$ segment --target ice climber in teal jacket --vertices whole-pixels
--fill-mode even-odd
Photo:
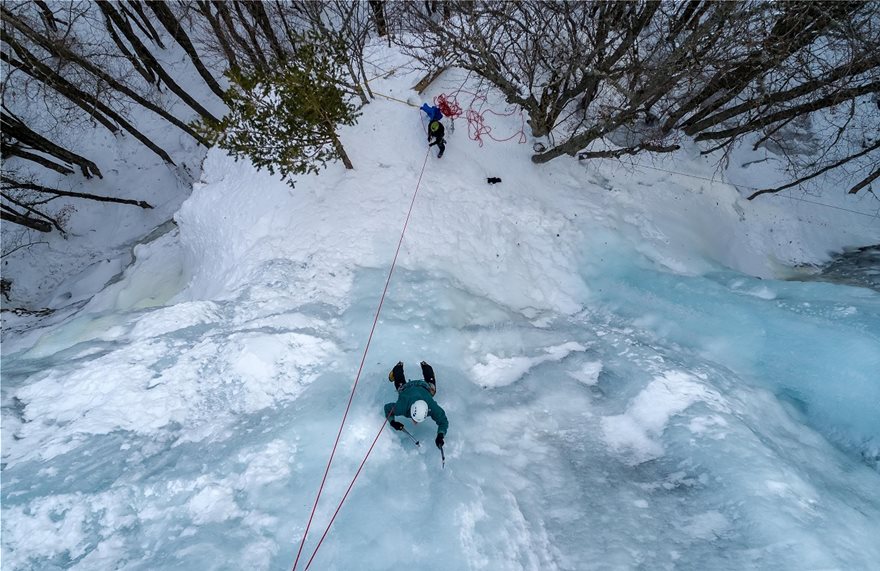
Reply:
[[[404,424],[395,420],[395,416],[404,416],[418,423],[429,417],[433,419],[438,427],[435,443],[439,449],[444,446],[444,438],[448,428],[448,422],[445,412],[433,398],[436,392],[436,381],[432,367],[423,360],[420,364],[425,380],[416,380],[406,381],[404,374],[402,362],[398,362],[389,374],[389,381],[393,382],[399,394],[396,403],[387,403],[384,407],[385,416],[390,419],[389,423],[394,429],[399,431],[404,429]]]

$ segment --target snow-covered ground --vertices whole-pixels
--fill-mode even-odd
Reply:
[[[613,161],[530,163],[530,145],[471,141],[460,118],[443,159],[427,155],[421,113],[395,100],[378,99],[342,137],[356,170],[335,166],[290,186],[214,149],[206,159],[201,180],[175,216],[178,227],[134,249],[134,263],[62,324],[3,338],[3,418],[2,553],[4,569],[289,569],[293,563],[361,358],[411,203],[412,212],[344,431],[298,567],[303,569],[383,421],[382,405],[395,397],[386,373],[400,359],[413,379],[423,358],[436,367],[439,400],[450,420],[444,469],[432,441],[433,425],[408,426],[423,447],[386,428],[309,569],[388,569],[416,563],[420,569],[872,569],[880,559],[880,415],[880,294],[872,290],[818,282],[779,281],[792,264],[820,264],[844,246],[880,243],[880,221],[874,196],[784,194],[748,202],[697,151],[625,166]],[[772,159],[727,173],[740,187],[772,185]],[[415,76],[401,72],[374,84],[377,91],[404,101]],[[519,130],[518,118],[487,117],[501,139]],[[428,95],[454,91],[462,79],[450,72],[433,85]],[[741,152],[738,165],[760,159]],[[404,62],[388,55],[386,70]],[[487,103],[502,113],[503,100]]]

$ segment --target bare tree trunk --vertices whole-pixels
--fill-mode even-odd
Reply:
[[[848,192],[850,194],[856,194],[860,190],[871,183],[876,180],[880,177],[880,168],[877,168],[867,177],[852,187]]]
[[[237,27],[225,2],[219,2],[214,4],[217,9],[218,14],[230,35],[237,45],[241,47],[250,60],[253,67],[258,70],[267,70],[267,64],[265,60],[262,56],[261,50],[258,46],[256,53],[247,40],[242,37],[237,31]]]
[[[625,155],[634,155],[644,151],[660,153],[666,153],[673,152],[681,148],[678,144],[665,146],[661,145],[654,145],[647,143],[643,143],[635,146],[620,149],[601,151],[595,151],[578,153],[578,158],[584,160],[584,159],[605,158],[618,158]]]
[[[384,9],[384,2],[380,0],[369,0],[369,4],[373,14],[377,27],[378,36],[383,37],[387,35],[387,26]]]
[[[332,139],[334,147],[337,152],[342,160],[342,161],[347,170],[353,170],[354,167],[340,140],[334,131],[332,135]]]
[[[129,6],[122,5],[122,11],[125,15],[127,20],[133,21],[137,25],[144,35],[151,39],[160,49],[165,49],[160,36],[154,28],[145,13],[142,4],[137,0],[128,0],[128,5]],[[139,17],[136,17],[127,7],[131,6]]]
[[[212,114],[194,99],[173,80],[148,49],[140,40],[108,0],[98,0],[98,5],[103,12],[109,16],[122,31],[140,59],[146,63],[162,80],[168,87],[202,117],[218,123],[219,119]]]
[[[114,134],[120,129],[108,121],[110,118],[168,163],[175,164],[167,153],[139,131],[125,119],[97,98],[92,97],[73,86],[70,82],[55,73],[37,60],[7,35],[4,39],[23,59],[28,59],[25,65],[17,65],[20,69],[43,81],[61,94],[101,121]],[[0,53],[3,60],[7,60],[6,53]],[[14,65],[18,62],[10,61]]]
[[[35,229],[42,232],[49,232],[53,226],[63,235],[67,234],[56,219],[37,209],[35,204],[28,204],[11,196],[5,192],[0,192],[0,197],[20,208],[24,210],[23,214],[18,212],[6,204],[2,204],[3,211],[8,213],[15,218],[13,222]],[[43,220],[37,220],[31,217],[32,213]],[[4,187],[5,190],[10,187]]]
[[[239,68],[238,59],[234,50],[227,38],[223,27],[218,19],[212,12],[212,2],[205,0],[198,0],[195,6],[196,10],[205,17],[209,23],[220,46],[231,68]]]
[[[282,4],[282,0],[275,0],[275,4],[276,10],[284,28],[287,38],[292,50],[295,52],[298,44],[298,39],[294,33],[293,30],[287,20],[285,13],[285,8]]]
[[[29,161],[33,162],[64,175],[73,174],[75,171],[67,166],[57,163],[42,156],[31,153],[23,150],[18,146],[14,146],[8,145],[5,141],[0,144],[0,157],[5,159],[12,156],[16,156]]]
[[[49,222],[32,218],[18,212],[3,204],[0,210],[0,219],[5,221],[23,226],[40,232],[47,233],[52,231],[53,224]]]
[[[78,54],[74,53],[63,43],[53,42],[31,30],[26,24],[13,15],[4,10],[2,12],[5,19],[33,42],[62,59],[75,63],[104,81],[112,88],[129,97],[139,104],[162,117],[188,134],[204,146],[209,146],[209,142],[195,131],[188,125],[175,117],[161,107],[155,104],[116,79]]]
[[[244,29],[247,35],[250,40],[251,50],[255,56],[260,65],[259,69],[269,69],[269,61],[266,57],[262,47],[260,44],[254,27],[247,19],[242,8],[241,0],[233,0],[233,6],[238,17],[237,21]]]
[[[207,69],[203,63],[189,37],[175,16],[168,7],[167,3],[163,1],[151,0],[147,0],[147,4],[152,10],[165,28],[187,53],[197,70],[206,83],[218,97],[223,98],[224,92],[214,77]]]
[[[767,115],[759,116],[754,120],[738,126],[713,132],[701,132],[696,136],[695,141],[714,140],[739,135],[743,133],[755,131],[763,127],[771,125],[779,121],[787,120],[800,115],[804,115],[825,108],[834,106],[856,97],[880,91],[880,80],[871,83],[849,89],[837,90],[824,97]]]
[[[36,163],[44,167],[66,176],[76,171],[67,164],[61,164],[41,155],[35,154],[23,149],[21,141],[13,143],[13,139],[19,139],[12,134],[4,133],[0,140],[0,159],[5,159],[14,156]],[[6,130],[5,125],[2,129]]]
[[[622,125],[633,121],[637,116],[637,108],[632,108],[627,111],[619,111],[612,121],[601,126],[596,126],[586,132],[580,134],[571,138],[563,144],[554,147],[542,153],[531,156],[531,161],[539,165],[566,154],[572,156],[592,142],[613,131]]]
[[[700,14],[696,14],[697,19],[700,15],[708,6],[709,2],[704,2],[704,0],[690,0],[687,4],[682,14],[674,20],[666,39],[670,42],[675,40],[685,28],[688,23],[695,14],[698,8],[703,4]],[[679,7],[684,3],[678,3]]]
[[[699,121],[720,108],[731,100],[756,78],[815,40],[837,18],[847,14],[859,6],[857,2],[817,2],[807,4],[787,4],[786,11],[776,22],[769,36],[763,41],[761,46],[746,57],[744,61],[730,69],[723,69],[711,79],[696,97],[687,102],[667,120],[665,127],[670,130],[686,113],[694,112],[681,126],[687,127]]]
[[[0,59],[44,83],[68,99],[75,104],[115,135],[120,129],[89,100],[87,95],[76,88],[68,81],[37,60],[34,56],[7,35],[4,39],[23,61],[14,60],[5,52],[0,52]]]
[[[741,114],[761,108],[766,108],[799,98],[820,90],[847,78],[855,77],[880,66],[880,56],[873,54],[862,57],[853,62],[848,62],[844,65],[838,67],[831,72],[818,79],[801,84],[794,88],[784,91],[771,92],[761,97],[753,97],[742,103],[722,110],[701,120],[690,124],[685,130],[689,135],[693,135]]]
[[[0,175],[0,182],[6,185],[3,190],[8,190],[12,188],[26,190],[30,190],[54,195],[84,199],[101,202],[115,203],[139,206],[144,209],[152,209],[153,207],[145,201],[126,199],[96,195],[88,193],[82,193],[60,190],[33,183],[19,181],[11,178],[4,175]]]
[[[749,196],[747,200],[751,200],[763,194],[774,193],[796,186],[806,181],[814,178],[829,171],[868,154],[880,148],[880,139],[870,146],[857,153],[848,156],[815,171],[794,181],[775,188],[764,189],[756,192]],[[853,194],[868,184],[878,176],[878,172],[876,168],[871,175],[850,189],[849,193]]]
[[[115,44],[120,51],[132,65],[139,75],[143,77],[148,84],[158,84],[159,81],[156,75],[136,57],[131,52],[119,36],[112,20],[105,12],[104,15],[105,26]]]
[[[278,61],[281,62],[286,61],[288,58],[273,30],[271,22],[262,2],[243,2],[244,6],[250,14],[267,39]]]
[[[41,11],[41,16],[47,28],[54,32],[58,32],[57,20],[55,17],[54,13],[43,0],[35,0],[34,2]]]
[[[81,170],[83,175],[88,178],[94,175],[102,179],[102,174],[95,163],[54,143],[35,132],[16,117],[3,111],[0,115],[0,123],[3,129],[4,149],[3,154],[13,154],[36,162],[63,174],[69,174],[73,171],[54,163],[50,166],[47,159],[40,161],[36,156],[21,150],[18,145],[11,145],[5,141],[9,138],[13,138],[33,149],[53,156],[67,163],[77,165]]]

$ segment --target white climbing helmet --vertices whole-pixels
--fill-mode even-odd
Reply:
[[[418,423],[422,421],[426,418],[428,414],[429,408],[427,404],[424,400],[418,400],[411,405],[410,412],[410,416],[414,422]]]

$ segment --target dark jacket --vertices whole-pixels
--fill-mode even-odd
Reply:
[[[428,404],[429,410],[428,415],[434,420],[438,427],[437,433],[446,435],[448,427],[448,421],[444,410],[436,402],[429,391],[427,383],[424,380],[408,381],[401,390],[396,403],[389,403],[385,404],[384,409],[385,414],[391,421],[397,416],[403,416],[410,418],[410,409],[413,403],[419,400],[423,400]]]
[[[442,123],[438,122],[430,122],[428,130],[428,139],[429,143],[434,137],[436,140],[436,142],[440,142],[444,140],[445,129]],[[436,131],[434,131],[430,128],[436,123],[438,127]]]

